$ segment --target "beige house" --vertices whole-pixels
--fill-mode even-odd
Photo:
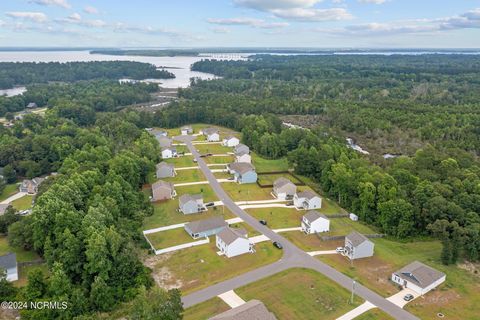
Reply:
[[[289,200],[294,199],[293,198],[296,193],[297,188],[295,184],[290,181],[289,179],[283,177],[279,177],[281,178],[276,179],[273,184],[273,188],[272,192],[274,196],[278,199],[287,200]]]
[[[176,191],[174,190],[174,186],[172,183],[163,181],[164,180],[160,180],[152,184],[152,201],[158,201],[171,199],[175,197],[176,195]]]

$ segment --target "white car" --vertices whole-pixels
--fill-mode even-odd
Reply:
[[[337,253],[344,253],[345,252],[345,248],[343,247],[337,247],[336,250]]]

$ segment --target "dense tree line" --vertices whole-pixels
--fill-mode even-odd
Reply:
[[[129,61],[94,61],[90,62],[68,62],[64,63],[54,62],[43,63],[25,62],[0,62],[0,89],[11,88],[15,86],[52,82],[73,82],[82,80],[105,79],[113,79],[128,78],[140,80],[150,78],[166,79],[175,77],[172,73],[165,70],[158,70],[154,65],[145,63]]]

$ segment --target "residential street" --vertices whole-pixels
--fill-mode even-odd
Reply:
[[[223,189],[200,155],[192,144],[193,137],[189,136],[179,136],[174,138],[176,139],[185,142],[188,148],[196,159],[199,166],[214,191],[219,198],[229,210],[242,219],[254,229],[268,237],[273,241],[278,241],[283,245],[284,255],[280,260],[271,264],[246,273],[236,277],[211,286],[182,297],[182,301],[186,308],[210,299],[218,295],[264,278],[290,268],[301,267],[316,270],[345,288],[351,291],[353,280],[326,264],[316,259],[294,245],[283,237],[267,227],[262,225],[254,218],[241,209],[228,195]],[[397,319],[408,320],[418,318],[406,311],[369,289],[357,283],[355,290],[355,294],[377,306],[385,312]]]

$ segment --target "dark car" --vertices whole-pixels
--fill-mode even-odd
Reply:
[[[205,206],[208,207],[214,206],[214,202],[208,202],[210,203],[206,203]]]
[[[267,221],[265,220],[259,220],[259,223],[266,226],[267,225]]]
[[[280,242],[275,241],[274,243],[273,241],[273,245],[278,249],[283,249],[283,247]]]
[[[404,300],[407,301],[411,301],[414,297],[412,294],[408,294],[404,296]]]

